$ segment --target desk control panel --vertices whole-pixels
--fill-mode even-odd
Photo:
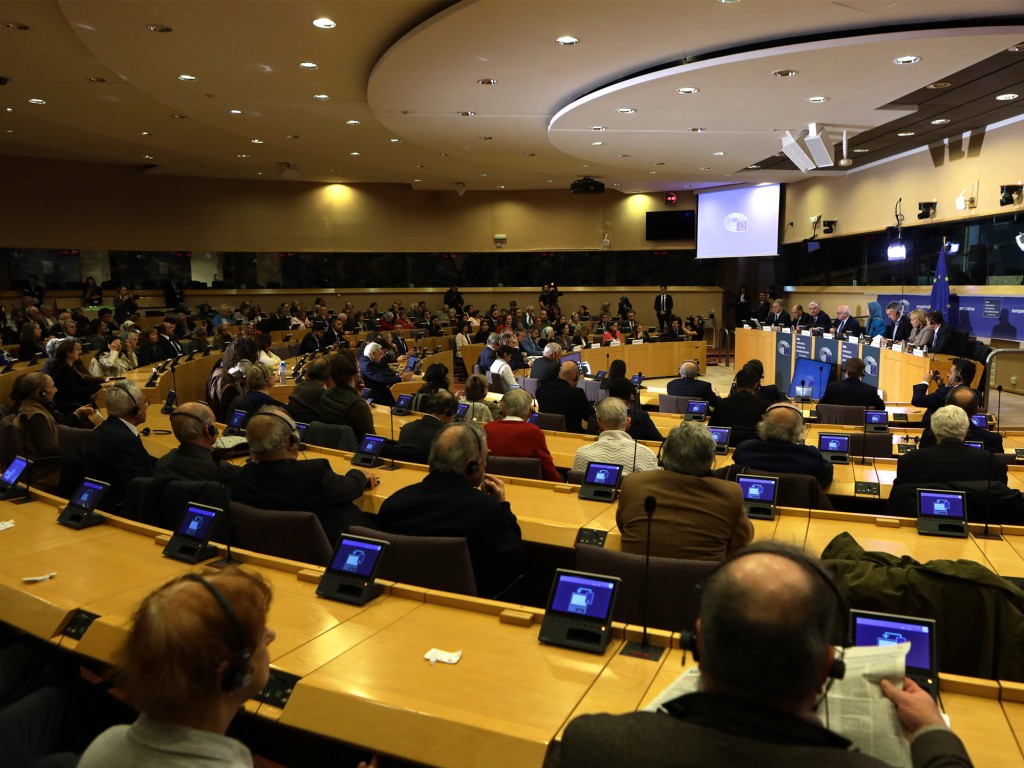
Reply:
[[[64,628],[61,634],[75,640],[80,640],[94,621],[99,618],[99,615],[78,608],[71,617],[68,623]]]
[[[585,544],[604,548],[607,537],[607,531],[597,529],[585,528],[580,528],[576,538],[575,544]]]
[[[258,701],[281,709],[285,707],[300,677],[271,667],[267,684],[254,698]]]

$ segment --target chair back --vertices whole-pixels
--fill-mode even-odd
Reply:
[[[648,626],[674,631],[693,631],[699,611],[700,597],[697,587],[719,563],[715,561],[702,561],[660,557],[650,557],[650,588],[646,590],[648,601]],[[577,570],[605,575],[618,576],[622,581],[613,614],[613,620],[638,625],[644,623],[644,577],[645,559],[643,555],[620,552],[589,545],[577,545],[575,549],[575,565]]]
[[[503,394],[507,392],[508,388],[503,378],[499,374],[492,372],[488,372],[489,382],[489,391],[499,394]]]
[[[312,421],[307,432],[305,442],[309,444],[353,453],[359,446],[353,429],[346,425],[339,425],[316,421]]]
[[[521,377],[521,384],[522,388],[536,399],[537,392],[539,381],[538,379],[527,377]]]
[[[805,474],[772,472],[740,466],[734,464],[713,471],[713,476],[735,482],[737,474],[749,474],[777,478],[778,482],[775,505],[800,509],[832,510],[833,506],[827,495],[814,476]]]
[[[883,433],[871,433],[855,432],[850,434],[850,445],[849,449],[851,457],[859,456],[889,458],[893,457],[893,435],[887,432]]]
[[[348,529],[351,534],[386,540],[390,544],[385,550],[377,573],[381,578],[422,587],[475,596],[478,594],[466,538],[398,535],[359,526],[353,526]]]
[[[11,414],[0,418],[0,466],[6,468],[16,455],[23,455],[24,448],[21,434],[15,422],[17,414]]]
[[[663,394],[659,394],[659,411],[663,413],[685,413],[687,404],[696,398]]]
[[[504,476],[539,480],[543,479],[540,459],[535,457],[509,457],[490,455],[487,460],[487,471],[492,474]]]
[[[601,381],[594,379],[585,379],[583,385],[584,390],[588,401],[595,403],[607,397],[607,390],[601,388]]]
[[[863,406],[857,406],[826,404],[819,403],[816,407],[819,424],[838,424],[856,426],[864,426],[864,414],[867,409]]]
[[[230,502],[231,519],[242,547],[259,553],[322,566],[329,564],[333,549],[319,520],[311,511],[285,511],[264,509],[237,502]]]
[[[562,432],[566,432],[566,422],[564,414],[546,413],[538,413],[537,417],[536,425],[543,430],[557,431]]]

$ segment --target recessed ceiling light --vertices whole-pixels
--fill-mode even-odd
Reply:
[[[325,17],[320,17],[312,21],[313,26],[320,29],[332,29],[336,27],[336,23],[332,19]]]
[[[798,70],[786,69],[778,70],[772,72],[772,76],[783,78],[793,77],[798,74]]]
[[[477,138],[480,140],[484,141],[488,141],[493,140],[493,136],[478,136]]]
[[[395,144],[402,142],[400,138],[392,137],[391,137],[386,140],[390,143]]]
[[[651,164],[655,166],[657,167],[664,166],[666,162],[660,161],[659,162],[655,162]]]
[[[150,136],[152,132],[144,130],[142,132],[141,130],[139,135],[144,136]]]
[[[649,171],[649,174],[652,175],[656,175],[660,172],[656,171]]]
[[[256,174],[258,176],[262,176],[263,174],[263,172],[261,171],[257,171]]]
[[[148,155],[144,155],[144,159],[147,160],[153,160],[154,158],[154,156],[150,155],[146,154]]]
[[[15,111],[14,108],[8,107],[6,107],[2,110],[7,113],[11,113]]]
[[[1019,98],[1019,95],[1015,93],[1004,93],[1006,94],[1001,94],[995,97],[996,100],[1001,101],[1011,101]]]
[[[256,144],[264,144],[263,140],[257,138],[253,138],[252,140],[251,138],[251,143]]]
[[[865,153],[869,152],[869,149],[865,148],[854,148],[851,152],[858,153]]]
[[[318,68],[318,65],[314,62],[310,62],[300,62],[297,66],[306,70],[314,70]]]
[[[893,59],[893,63],[897,65],[906,65],[913,64],[917,63],[921,61],[920,57],[912,55],[907,55]]]
[[[439,157],[445,158],[449,156],[449,153],[443,152],[439,152],[437,153]]]
[[[580,168],[585,169],[589,168],[591,166],[588,164],[582,164],[581,163]]]
[[[631,157],[631,155],[627,154],[618,154],[617,153],[616,158],[626,159]]]
[[[246,159],[250,157],[250,155],[248,154],[240,153],[236,155],[237,158],[242,159]]]
[[[498,185],[497,188],[500,189],[505,189],[505,185]]]
[[[296,140],[300,138],[300,136],[295,134],[289,134],[284,137],[287,140]]]
[[[228,110],[228,114],[239,116],[237,115],[242,115],[244,114],[243,110],[239,109],[232,109]]]
[[[2,23],[5,28],[17,31],[26,31],[31,28],[27,25],[22,23],[9,21],[6,21]]]
[[[7,134],[12,134],[15,132],[14,129],[5,129],[5,131],[3,131]]]
[[[903,131],[897,133],[898,138],[899,137],[907,137],[914,136],[916,132],[912,131]]]
[[[1010,47],[1006,50],[1009,52],[1020,52],[1024,49],[1024,45],[1019,44]]]
[[[571,46],[575,45],[579,43],[579,39],[575,37],[566,35],[556,38],[556,43],[563,46]]]
[[[497,83],[497,79],[488,78],[478,79],[477,82],[478,84],[490,86],[488,85],[494,85]]]
[[[698,133],[703,132],[707,129],[699,127],[693,127],[688,129],[687,128],[688,132],[691,132]]]
[[[747,169],[751,169],[754,170],[759,169],[762,167],[761,166],[757,164],[747,165]]]
[[[634,108],[619,108],[614,111],[619,114],[634,114],[637,110]]]
[[[173,31],[171,27],[165,25],[155,24],[147,24],[147,29],[152,32],[163,33],[169,33]]]
[[[676,92],[683,95],[690,95],[698,93],[700,89],[696,87],[681,87],[683,88],[678,88]]]
[[[360,157],[361,153],[357,151],[354,151],[349,153],[350,156],[356,157]]]
[[[27,100],[30,104],[39,105],[45,105],[46,101],[42,99],[38,98],[31,98]]]
[[[182,120],[187,119],[187,116],[183,114],[173,114],[171,119]]]
[[[951,87],[951,83],[947,82],[936,82],[926,86],[927,89],[936,90],[943,89]]]
[[[530,152],[521,153],[523,157],[534,157],[535,153]]]
[[[596,141],[591,143],[592,146],[605,146],[607,142],[600,141]]]
[[[346,121],[346,125],[353,126],[357,126],[361,124],[361,121],[353,119],[351,119]]]
[[[617,186],[621,186],[621,183],[619,182],[613,182],[612,186],[619,187]]]
[[[328,98],[330,98],[328,94],[314,94],[313,98],[316,100],[325,101],[330,99]]]
[[[952,121],[948,118],[939,118],[929,121],[933,125],[944,125],[949,123]]]
[[[479,176],[482,177],[487,177],[488,174],[486,173],[480,173]]]
[[[415,183],[421,183],[423,180],[419,178],[417,178],[412,180]]]
[[[591,126],[590,130],[595,131],[605,131],[607,127],[598,125],[599,126]]]
[[[179,81],[189,82],[193,82],[197,80],[197,77],[192,75],[186,74],[182,74],[178,76]]]
[[[706,166],[700,168],[701,171],[711,171],[712,169],[712,167]]]
[[[713,156],[725,156],[727,152],[721,151],[712,152]]]
[[[425,166],[421,164],[417,164],[413,166],[414,168],[421,169],[425,167]]]
[[[807,99],[809,103],[816,104],[820,104],[829,101],[831,97],[823,96],[812,96]]]
[[[733,4],[738,3],[741,1],[739,0],[719,0],[720,3],[725,4]]]
[[[102,77],[94,76],[90,76],[86,78],[89,82],[100,83],[105,83],[106,79]]]
[[[552,179],[546,179],[545,182],[549,184],[553,183],[554,180]]]
[[[466,117],[471,117],[477,114],[473,111],[466,110],[457,112],[457,116]]]

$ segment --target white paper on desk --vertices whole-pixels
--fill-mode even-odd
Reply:
[[[454,652],[449,652],[434,648],[431,648],[424,656],[425,659],[433,664],[439,661],[448,664],[455,664],[461,659],[462,649]]]
[[[843,680],[836,680],[829,691],[826,702],[818,709],[818,715],[824,719],[827,713],[828,727],[851,741],[857,749],[897,768],[912,768],[910,750],[894,705],[881,691],[880,682],[886,678],[902,683],[904,679],[906,656],[910,648],[910,642],[884,646],[851,647],[846,649],[844,657],[846,672]]]
[[[869,346],[880,347],[883,339],[881,334],[874,336]]]
[[[681,696],[699,691],[700,679],[700,671],[697,666],[686,670],[661,691],[652,702],[641,710],[645,712],[659,712],[664,704]]]
[[[16,522],[12,519],[7,521],[0,521],[0,530],[5,530],[14,527],[15,523]]]

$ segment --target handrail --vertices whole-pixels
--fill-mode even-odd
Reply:
[[[995,389],[996,373],[997,368],[996,363],[999,356],[1004,354],[1017,355],[1024,355],[1024,349],[1011,349],[1002,348],[992,350],[987,356],[984,362],[986,370],[981,382],[982,388],[981,394],[987,410],[993,413],[993,404],[988,395],[990,389]],[[1001,424],[997,426],[1001,429]]]
[[[723,351],[725,360],[724,366],[729,367],[732,354],[732,332],[728,329],[724,327],[718,329],[718,334],[721,338],[721,343],[717,343],[715,349],[717,356],[717,365],[722,366]]]

